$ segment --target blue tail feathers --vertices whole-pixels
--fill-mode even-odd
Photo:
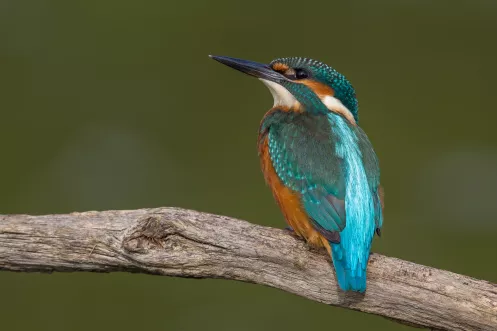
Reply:
[[[367,263],[365,264],[359,262],[355,268],[351,268],[349,264],[347,263],[347,259],[344,255],[344,251],[340,244],[336,244],[330,243],[332,250],[332,257],[334,268],[335,268],[337,281],[340,288],[345,291],[351,290],[363,293],[366,289],[366,271]]]

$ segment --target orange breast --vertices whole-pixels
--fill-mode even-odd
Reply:
[[[330,248],[328,241],[320,234],[315,230],[304,209],[301,202],[300,193],[294,191],[284,185],[275,172],[269,153],[267,137],[259,144],[259,153],[261,160],[261,166],[266,182],[271,189],[274,197],[280,208],[289,226],[294,230],[296,234],[304,238],[310,244],[316,247],[326,247],[329,252]]]

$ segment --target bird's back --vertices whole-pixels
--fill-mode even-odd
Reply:
[[[266,180],[270,186],[290,226],[313,245],[325,246],[332,254],[339,284],[342,288],[363,291],[365,287],[365,273],[371,242],[375,229],[381,227],[382,218],[379,197],[379,171],[377,158],[366,135],[359,127],[350,123],[343,117],[334,113],[315,115],[307,113],[294,112],[276,108],[267,113],[262,122],[259,137],[259,148],[263,170]]]

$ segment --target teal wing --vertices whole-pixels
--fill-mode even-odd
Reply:
[[[339,242],[339,237],[338,233],[343,230],[346,224],[345,206],[344,202],[345,194],[345,183],[341,158],[336,155],[331,137],[330,125],[325,118],[300,114],[291,117],[287,115],[286,121],[279,120],[270,127],[268,137],[269,150],[273,165],[278,176],[286,186],[301,194],[303,206],[314,223],[316,229],[332,242]]]
[[[330,125],[325,116],[308,116],[304,114],[290,115],[286,113],[273,122],[269,129],[268,138],[269,150],[273,165],[278,176],[286,186],[300,193],[302,197],[302,204],[319,232],[332,242],[340,242],[340,233],[346,226],[345,198],[346,188],[343,160],[337,153]],[[376,157],[373,151],[372,155],[365,153],[363,157],[366,167],[367,177],[374,193],[379,184],[379,175]],[[365,142],[359,141],[372,151],[366,136]],[[377,227],[381,227],[381,220],[377,220]],[[380,205],[379,200],[374,204]],[[363,134],[362,129],[358,134]]]

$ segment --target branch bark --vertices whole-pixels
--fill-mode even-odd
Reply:
[[[90,212],[43,216],[11,215],[0,216],[0,270],[28,272],[79,271],[102,272],[124,271],[183,277],[232,279],[275,287],[323,303],[380,315],[413,326],[444,330],[497,330],[497,284],[373,253],[369,261],[367,290],[365,295],[340,291],[337,286],[330,259],[325,252],[311,249],[303,241],[292,236],[288,231],[260,226],[232,218],[176,208],[158,208],[127,211]]]

